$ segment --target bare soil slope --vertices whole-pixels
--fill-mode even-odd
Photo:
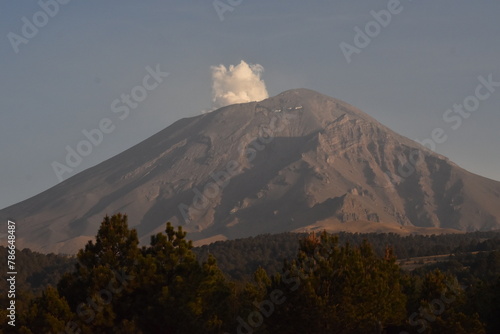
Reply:
[[[127,213],[131,225],[137,229],[143,242],[148,244],[150,235],[163,230],[167,221],[184,226],[190,237],[199,242],[249,236],[264,233],[324,228],[354,230],[375,230],[412,232],[486,230],[500,228],[500,183],[465,171],[445,158],[394,132],[349,104],[309,90],[290,90],[264,101],[228,106],[207,114],[180,120],[157,134],[124,152],[63,182],[39,195],[0,211],[0,217],[16,219],[18,246],[44,252],[73,253],[95,234],[104,215],[119,212]],[[411,154],[414,162],[406,165]]]

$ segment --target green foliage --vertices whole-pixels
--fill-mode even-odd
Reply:
[[[193,249],[200,260],[206,260],[209,254],[215,256],[221,270],[231,278],[238,281],[250,281],[254,272],[261,267],[271,274],[281,272],[284,259],[291,260],[297,256],[300,240],[304,238],[306,234],[286,233],[272,235],[263,235],[235,240],[221,241]],[[403,236],[392,233],[372,233],[366,234],[341,232],[337,234],[340,244],[348,243],[353,246],[360,246],[364,239],[369,242],[377,255],[384,256],[385,249],[389,244],[392,248],[395,256],[399,259],[405,259],[411,257],[415,257],[479,251],[484,251],[500,249],[500,232],[475,232],[463,234],[433,235],[428,236],[418,235]]]
[[[237,281],[251,281],[254,273],[258,268],[263,268],[267,273],[273,274],[281,271],[284,259],[289,259],[294,258],[297,254],[299,244],[299,240],[305,236],[300,234],[292,233],[280,233],[282,234],[271,235],[267,234],[241,239],[218,242],[192,249],[200,260],[206,260],[210,254],[216,257],[218,264],[222,271],[231,278]]]
[[[299,333],[376,333],[391,325],[396,325],[402,322],[406,314],[404,310],[405,297],[402,293],[399,280],[399,268],[390,254],[385,259],[377,256],[368,242],[364,242],[358,247],[353,247],[348,243],[343,246],[339,246],[337,237],[322,233],[319,239],[314,236],[302,240],[298,258],[285,266],[283,275],[275,277],[275,287],[287,292],[287,303],[276,312],[276,328],[273,323],[269,326],[274,332]]]
[[[60,296],[56,289],[49,287],[42,293],[42,296],[34,299],[28,309],[26,317],[28,321],[26,325],[22,325],[21,329],[25,333],[48,333],[52,332],[57,333],[64,331],[68,322],[72,321],[74,315],[71,311],[65,299]]]
[[[409,332],[416,331],[423,333],[485,333],[485,329],[476,312],[464,312],[467,301],[467,299],[464,291],[454,276],[443,273],[437,269],[426,273],[418,279],[408,280],[404,282],[413,286],[409,290],[418,291],[412,294],[407,309],[414,310],[410,315],[406,324],[406,328]]]
[[[210,333],[219,331],[229,315],[226,301],[231,294],[230,286],[216,265],[215,258],[210,258],[204,263],[200,264],[192,251],[192,242],[185,239],[186,234],[180,226],[176,231],[171,224],[167,223],[165,232],[152,236],[150,247],[139,248],[136,230],[128,230],[127,216],[117,215],[105,218],[97,235],[95,243],[91,241],[79,254],[75,272],[66,274],[58,285],[59,291],[67,298],[71,308],[78,316],[83,332],[96,333],[107,333],[119,330],[140,333]]]
[[[17,328],[7,326],[5,309],[0,309],[2,333],[160,333],[387,333],[400,331],[430,333],[494,333],[500,331],[498,308],[500,301],[500,257],[498,233],[477,232],[463,235],[401,237],[393,234],[341,234],[302,235],[287,233],[273,236],[267,235],[233,241],[221,242],[195,249],[183,230],[167,223],[165,232],[152,236],[149,247],[140,247],[136,230],[128,228],[127,216],[118,214],[104,218],[95,240],[80,251],[75,259],[52,255],[43,255],[24,250],[18,253],[25,263],[23,276],[28,282],[19,282],[16,298]],[[448,261],[420,268],[410,273],[401,271],[394,255],[433,255],[437,253],[455,253]],[[0,296],[0,303],[8,302],[6,296]],[[477,254],[462,254],[462,252],[483,251]],[[75,270],[66,270],[70,264]]]
[[[137,322],[145,332],[184,333],[210,333],[219,331],[225,319],[229,314],[226,301],[231,294],[231,288],[216,265],[215,259],[211,257],[204,263],[200,265],[191,249],[193,244],[185,239],[186,234],[180,226],[176,232],[169,222],[166,229],[166,235],[158,234],[152,237],[151,247],[143,249],[144,259],[140,267],[144,269],[139,276],[139,287],[134,296],[134,305],[137,309]]]
[[[75,260],[71,257],[61,255],[49,254],[42,254],[26,249],[17,250],[16,255],[17,280],[16,287],[19,290],[30,291],[36,294],[40,293],[49,285],[56,285],[59,280],[64,273],[71,270],[74,265]],[[0,271],[4,273],[7,272],[7,255],[0,257]],[[0,280],[0,290],[3,291],[7,288],[6,280]],[[7,254],[7,248],[0,246],[0,254]]]

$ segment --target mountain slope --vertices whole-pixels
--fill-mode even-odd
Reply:
[[[192,239],[208,241],[247,236],[263,233],[322,228],[336,230],[358,225],[365,229],[390,229],[414,232],[418,228],[443,228],[461,230],[486,230],[500,227],[500,183],[467,172],[443,157],[392,131],[361,111],[346,103],[309,90],[301,89],[288,91],[263,101],[229,106],[204,115],[181,120],[130,149],[53,187],[34,197],[0,211],[0,216],[18,221],[17,235],[19,245],[43,252],[73,253],[95,234],[104,215],[120,211],[127,213],[143,242],[148,243],[150,234],[162,231],[167,221],[184,226]],[[414,163],[402,168],[412,155]]]

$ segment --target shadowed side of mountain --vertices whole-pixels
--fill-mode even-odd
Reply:
[[[114,157],[79,174],[36,196],[0,211],[0,217],[17,220],[18,244],[42,252],[74,252],[96,233],[103,216],[121,212],[128,214],[131,226],[137,229],[142,242],[147,243],[151,234],[163,231],[167,221],[183,226],[194,240],[221,240],[268,233],[317,229],[321,226],[327,229],[401,231],[405,233],[419,233],[425,231],[464,231],[498,229],[500,224],[500,183],[465,171],[445,158],[394,132],[358,109],[344,102],[307,89],[295,89],[261,101],[228,106],[207,114],[180,120],[146,140]]]

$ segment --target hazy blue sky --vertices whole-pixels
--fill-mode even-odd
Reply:
[[[241,60],[264,67],[263,79],[271,96],[292,88],[309,88],[353,104],[396,131],[413,139],[429,138],[433,129],[441,127],[449,138],[435,150],[472,172],[500,180],[500,86],[455,130],[442,119],[446,110],[474,95],[481,76],[500,83],[500,2],[455,0],[429,1],[402,0],[389,24],[377,31],[373,29],[370,43],[353,55],[348,64],[339,45],[344,42],[354,46],[355,27],[362,29],[375,18],[369,12],[385,9],[391,1],[220,0],[234,5],[219,18],[212,1],[121,0],[117,1],[73,0],[59,8],[53,17],[38,13],[42,9],[37,1],[3,1],[0,16],[1,41],[0,45],[1,101],[0,123],[1,187],[0,208],[21,201],[59,183],[51,165],[55,161],[64,162],[67,144],[74,148],[84,137],[81,131],[96,128],[102,118],[112,118],[115,128],[66,178],[107,159],[151,136],[180,118],[194,116],[211,107],[211,65],[237,65]],[[158,63],[162,70],[170,73],[126,119],[120,121],[110,108],[113,101],[143,82],[148,66],[154,68]],[[25,28],[25,33],[34,35],[20,43],[16,54],[9,38],[9,32],[23,37],[23,17],[42,26],[36,34]],[[480,91],[483,96],[489,91],[485,88]]]

